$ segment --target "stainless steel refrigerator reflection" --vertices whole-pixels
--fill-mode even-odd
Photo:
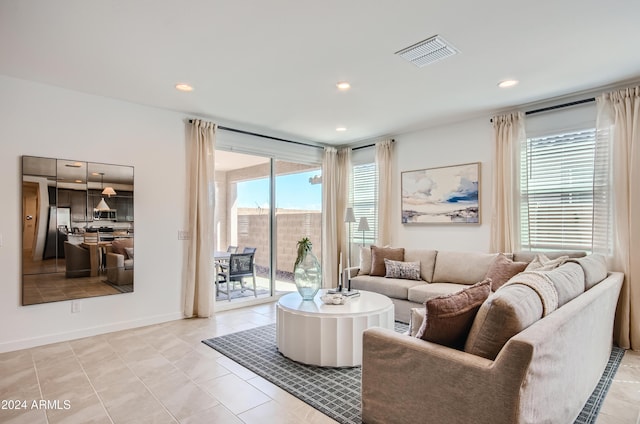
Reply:
[[[67,236],[68,232],[71,227],[71,209],[68,207],[62,207],[50,206],[49,208],[48,227],[45,242],[45,248],[43,254],[43,259],[60,258],[64,258],[64,242],[67,241]]]

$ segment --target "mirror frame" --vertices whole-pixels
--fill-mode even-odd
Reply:
[[[134,284],[133,247],[134,243],[134,166],[30,156],[22,156],[22,306],[59,301],[133,292]]]

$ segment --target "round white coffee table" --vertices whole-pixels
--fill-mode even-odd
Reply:
[[[344,305],[326,305],[319,299],[327,290],[321,290],[312,301],[303,301],[300,295],[296,292],[282,296],[277,303],[276,328],[278,350],[286,357],[305,364],[332,367],[346,367],[362,365],[362,334],[365,329],[372,327],[382,327],[393,330],[394,326],[394,305],[388,297],[377,293],[360,291],[360,296],[348,299]]]

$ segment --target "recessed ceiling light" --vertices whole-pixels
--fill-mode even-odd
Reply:
[[[498,83],[498,87],[503,88],[513,87],[519,83],[519,81],[515,80],[505,80]]]
[[[343,81],[342,82],[338,82],[336,85],[339,90],[347,90],[351,88],[350,83]]]
[[[180,91],[187,92],[193,91],[193,87],[191,85],[184,83],[179,83],[175,85],[175,88]]]
[[[76,179],[78,180],[75,180],[76,183],[82,183],[82,180]]]
[[[347,130],[347,128],[345,127],[338,127],[337,126],[336,131],[341,132],[343,132]]]

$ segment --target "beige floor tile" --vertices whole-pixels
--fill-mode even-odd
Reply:
[[[32,409],[26,410],[0,410],[0,422],[4,424],[48,424],[45,412],[44,410]]]
[[[33,361],[32,354],[30,350],[21,350],[17,351],[5,353],[0,354],[0,372],[3,376],[11,372],[19,371],[32,368],[34,363]]]
[[[165,357],[158,353],[154,353],[145,358],[128,363],[127,365],[142,381],[149,382],[163,375],[172,372],[176,367]]]
[[[259,376],[253,378],[246,380],[247,382],[261,391],[282,406],[287,408],[291,411],[307,404],[274,384]]]
[[[227,375],[203,382],[198,384],[203,388],[232,412],[235,414],[239,414],[269,401],[269,397],[234,374]]]
[[[236,375],[244,380],[256,377],[257,375],[251,371],[225,356],[217,359],[218,364],[222,365]]]
[[[244,423],[230,411],[221,404],[216,406],[199,412],[189,417],[180,420],[180,424],[203,424],[207,423],[218,424],[242,424]],[[262,424],[270,424],[266,422]]]
[[[196,352],[192,352],[174,363],[175,366],[196,382],[204,381],[219,377],[230,373],[230,370],[218,362],[219,357],[208,357]]]
[[[47,410],[47,417],[50,424],[72,424],[76,423],[91,424],[110,424],[111,421],[104,407],[96,394],[92,393],[85,397],[69,401],[68,405],[68,409],[63,409],[67,406],[63,402],[59,402],[62,409],[53,409]]]
[[[300,418],[291,413],[287,408],[274,401],[269,401],[269,402],[262,404],[243,413],[239,414],[239,418],[246,424],[263,424],[267,422],[282,424],[300,424]]]
[[[97,363],[92,368],[85,368],[85,371],[91,382],[95,390],[99,391],[103,390],[112,385],[130,383],[137,383],[139,379],[129,367],[125,364],[118,357],[113,360]]]
[[[40,390],[37,375],[33,365],[29,368],[20,368],[14,371],[8,370],[4,370],[0,379],[0,399],[31,399],[40,397]]]
[[[138,420],[146,419],[158,410],[164,411],[164,408],[141,382],[118,384],[110,386],[103,390],[98,391],[98,395],[102,401],[115,424],[123,423]]]
[[[204,390],[184,376],[183,379],[175,378],[171,379],[167,379],[163,382],[149,386],[150,391],[154,394],[173,416],[180,420],[196,414],[206,409],[216,406],[220,404],[217,400]]]

